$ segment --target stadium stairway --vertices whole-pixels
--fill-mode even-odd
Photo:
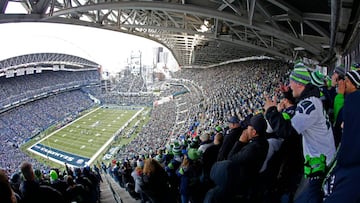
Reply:
[[[101,175],[102,177],[103,182],[100,183],[100,192],[101,190],[100,197],[100,203],[112,203],[116,202],[112,191],[108,181],[106,179],[104,175]]]
[[[101,187],[100,202],[101,203],[141,203],[141,201],[140,200],[136,200],[130,196],[128,192],[123,188],[122,189],[119,185],[110,175],[106,174],[101,174],[103,181],[100,186]]]

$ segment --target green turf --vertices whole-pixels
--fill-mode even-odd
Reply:
[[[128,110],[116,108],[100,108],[87,114],[79,119],[47,137],[39,143],[40,144],[73,154],[88,158],[90,158],[128,121],[140,110]]]

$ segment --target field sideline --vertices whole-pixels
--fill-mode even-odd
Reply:
[[[62,164],[65,162],[74,167],[81,167],[85,165],[90,165],[112,141],[116,133],[123,128],[141,112],[143,108],[122,107],[118,108],[114,107],[110,108],[106,108],[100,107],[88,113],[65,126],[55,131],[28,148],[29,151],[58,163]]]

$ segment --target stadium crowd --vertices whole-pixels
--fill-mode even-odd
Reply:
[[[135,105],[148,106],[152,106],[153,102],[156,98],[155,96],[150,96],[132,95],[130,96],[120,95],[116,93],[108,93],[106,94],[101,96],[101,100],[104,102],[102,103],[119,105],[130,106]]]
[[[50,71],[44,71],[40,73],[22,76],[8,78],[4,77],[0,77],[0,108],[6,105],[8,105],[26,98],[31,98],[35,96],[35,95],[39,95],[45,92],[50,92],[54,90],[58,90],[62,88],[76,86],[87,85],[93,82],[99,82],[99,74],[97,70],[93,71],[78,71],[74,72],[60,71],[56,72]]]
[[[123,71],[124,75],[123,76],[119,78],[114,87],[112,87],[112,91],[123,92],[139,92],[146,91],[146,85],[144,81],[141,76],[135,75],[132,74],[126,71]]]
[[[103,166],[104,170],[111,174],[121,187],[125,187],[134,198],[138,198],[145,202],[299,202],[338,202],[342,199],[355,203],[360,197],[350,185],[358,185],[358,176],[355,172],[358,168],[359,160],[351,157],[351,153],[357,151],[358,138],[354,138],[357,134],[355,121],[351,120],[351,115],[355,116],[359,108],[354,106],[358,99],[360,84],[360,72],[357,65],[346,73],[345,69],[339,65],[331,74],[331,79],[299,62],[291,68],[281,62],[259,61],[227,65],[205,71],[191,70],[183,70],[177,77],[186,78],[196,83],[206,99],[204,103],[200,101],[189,117],[191,124],[183,132],[179,131],[175,132],[175,140],[169,138],[172,134],[161,133],[166,144],[162,145],[157,134],[147,133],[146,142],[132,142],[126,147],[135,149],[134,153],[125,152],[129,157],[114,160],[109,167]],[[339,121],[343,127],[342,134],[335,133],[335,126]],[[161,122],[164,127],[169,121],[169,116],[163,116]],[[346,110],[347,106],[344,102],[344,94],[348,99],[352,95],[353,101],[346,100],[350,109]],[[168,108],[153,109],[167,111],[166,115],[172,115]],[[192,95],[184,95],[193,100]],[[335,155],[336,145],[339,154]],[[143,131],[149,131],[148,125]],[[336,140],[347,145],[338,144]],[[289,78],[290,83],[284,85]],[[345,156],[347,160],[339,160]],[[174,117],[179,118],[175,112]]]
[[[74,90],[76,91],[67,92],[47,97],[46,99],[37,100],[9,111],[0,114],[0,141],[4,144],[0,151],[1,158],[0,165],[4,168],[10,171],[14,171],[19,165],[27,156],[19,148],[19,146],[34,136],[43,131],[51,126],[68,119],[72,117],[75,118],[78,113],[89,108],[94,105],[93,101],[89,97],[79,90]],[[36,162],[31,162],[35,164]]]
[[[360,68],[357,64],[346,72],[343,67],[336,67],[329,80],[317,70],[311,69],[301,62],[297,62],[293,66],[277,61],[263,60],[229,64],[205,70],[183,70],[173,76],[184,85],[170,87],[164,95],[172,94],[183,91],[185,86],[188,92],[174,96],[173,101],[164,103],[152,109],[150,121],[144,125],[138,136],[130,143],[121,149],[121,154],[107,166],[102,162],[103,171],[113,176],[120,186],[126,188],[131,196],[144,202],[180,202],[185,203],[216,202],[356,202],[360,198],[356,190],[360,178],[358,173],[359,159],[352,154],[358,154],[359,137],[357,129],[359,110]],[[25,178],[22,185],[27,181],[26,165],[22,164],[21,170]],[[25,195],[20,190],[20,197]]]
[[[114,82],[111,83],[111,86],[108,91],[101,93],[95,94],[97,98],[99,98],[103,103],[110,104],[114,104],[124,106],[129,105],[127,106],[138,105],[147,106],[151,106],[153,102],[157,98],[153,95],[143,95],[142,92],[146,92],[146,85],[143,79],[139,76],[134,75],[126,71],[123,71],[123,76],[119,78]]]
[[[86,85],[99,82],[99,73],[96,71],[80,71],[74,72],[60,71],[56,72],[50,71],[44,71],[41,73],[10,78],[0,77],[0,103],[4,105],[15,102],[18,103],[15,107],[0,113],[0,140],[3,145],[0,149],[1,160],[0,161],[0,167],[7,170],[9,173],[14,172],[22,161],[27,160],[34,164],[38,168],[44,169],[48,167],[31,158],[20,150],[20,145],[24,143],[36,135],[53,125],[69,121],[76,117],[79,113],[89,108],[94,105],[94,101],[89,98],[88,92],[78,89],[64,92],[58,91],[62,88]],[[32,98],[24,103],[18,102],[25,98]],[[45,92],[47,93],[45,97],[38,96]]]
[[[99,169],[95,167],[94,168],[86,167],[82,169],[78,168],[74,170],[67,167],[64,171],[59,171],[58,169],[54,168],[49,169],[49,171],[45,173],[40,170],[35,168],[30,162],[22,162],[19,167],[19,171],[13,173],[9,178],[5,170],[0,169],[0,186],[1,190],[0,197],[1,202],[8,203],[24,202],[22,203],[32,202],[47,203],[51,202],[58,203],[71,203],[75,202],[80,203],[95,203],[99,202],[100,196],[100,183],[102,180]]]

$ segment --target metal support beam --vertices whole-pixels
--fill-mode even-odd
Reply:
[[[8,1],[9,0],[1,0],[0,3],[0,14],[4,14],[7,7]]]
[[[252,30],[253,32],[260,40],[268,49],[269,46],[268,45],[257,32],[253,29]]]
[[[223,4],[219,7],[218,8],[217,10],[221,11],[225,9],[227,6],[228,8],[228,4],[227,3],[233,4],[232,3],[236,0],[228,0],[230,1],[226,1],[228,2]]]
[[[294,20],[298,22],[302,22],[303,21],[302,12],[298,10],[299,9],[293,7],[289,4],[282,0],[266,0],[269,2],[277,6],[287,12],[289,16],[292,20]]]
[[[303,13],[302,16],[303,14],[303,19],[306,20],[318,21],[323,22],[330,23],[331,19],[331,15],[327,14],[315,13]]]
[[[28,2],[28,11],[38,15],[0,15],[0,23],[11,22],[21,22],[28,21],[62,23],[87,26],[118,31],[148,38],[164,44],[175,54],[181,65],[202,64],[210,64],[222,59],[229,59],[235,57],[247,56],[251,54],[268,54],[290,59],[293,47],[303,47],[308,54],[324,57],[325,51],[321,46],[330,36],[327,30],[323,28],[325,24],[330,22],[330,14],[303,13],[296,8],[297,3],[289,2],[284,0],[210,0],[206,6],[203,1],[193,1],[186,3],[182,1],[150,1],[64,0],[41,0],[42,6],[38,5],[32,0]],[[218,30],[221,24],[228,27],[229,35],[218,35]],[[199,30],[205,19],[210,21],[211,26],[210,30]],[[0,0],[3,10],[6,6],[4,0]],[[211,56],[218,52],[218,56],[206,57],[207,53]],[[310,26],[312,32],[306,33]],[[45,15],[40,13],[43,11],[47,12]],[[320,21],[320,26],[315,21]],[[45,7],[42,11],[39,7]],[[50,4],[46,6],[44,2]],[[289,27],[284,24],[288,23]]]
[[[236,13],[240,16],[242,16],[242,14],[239,9],[238,9],[233,5],[226,0],[223,0],[224,3],[229,7]]]
[[[175,21],[171,15],[169,15],[167,11],[163,11],[166,16],[173,22],[176,28],[180,28],[179,24]]]
[[[256,0],[251,0],[250,3],[249,14],[248,12],[249,18],[249,24],[252,25],[253,23],[252,24],[254,13],[255,8]]]
[[[276,22],[273,18],[268,10],[263,6],[261,1],[257,1],[255,5],[256,7],[266,18],[276,29],[280,29],[279,25]]]
[[[296,38],[298,38],[298,34],[297,33],[292,25],[290,20],[287,21],[287,22],[293,33]]]
[[[195,15],[199,15],[205,17],[214,18],[218,18],[219,20],[228,21],[232,23],[258,30],[265,34],[279,38],[287,41],[290,43],[303,47],[308,51],[315,55],[319,55],[322,49],[321,47],[316,47],[292,36],[290,34],[274,28],[259,22],[253,25],[249,25],[247,18],[223,12],[216,11],[207,8],[188,5],[174,4],[170,3],[150,2],[111,2],[94,5],[86,5],[79,7],[67,9],[59,10],[61,11],[54,12],[54,16],[50,16],[43,19],[48,20],[57,16],[64,15],[67,13],[78,12],[85,12],[91,10],[108,9],[123,8],[121,9],[161,10],[169,11],[174,12],[185,13]]]
[[[311,27],[313,29],[320,34],[320,35],[329,39],[330,37],[330,33],[324,29],[320,26],[315,23],[316,22],[311,22],[307,20],[305,20],[304,23]]]

